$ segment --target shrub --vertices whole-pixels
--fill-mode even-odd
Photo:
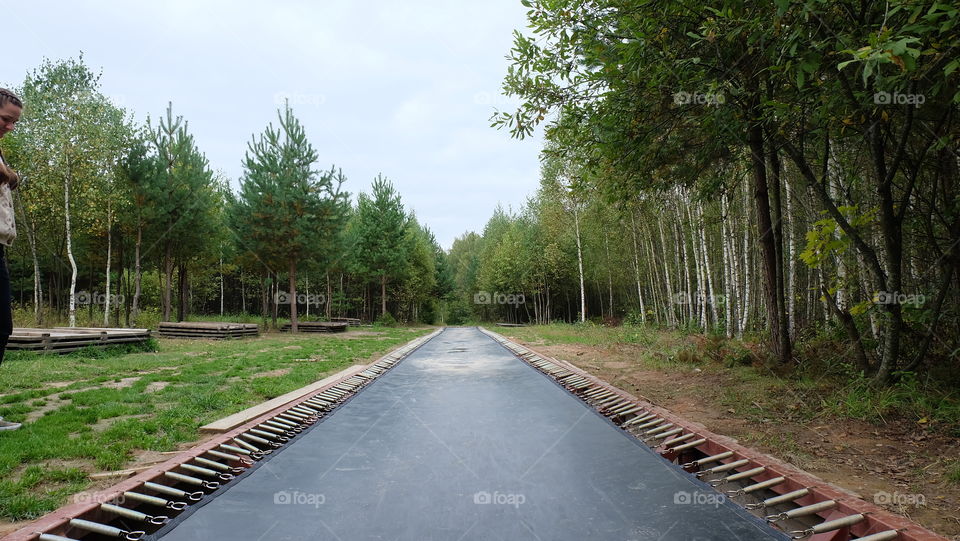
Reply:
[[[389,312],[385,312],[376,319],[374,323],[375,326],[390,327],[394,327],[398,324],[396,320]]]

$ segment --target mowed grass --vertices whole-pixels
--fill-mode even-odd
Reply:
[[[199,426],[301,387],[355,364],[362,364],[391,349],[432,330],[426,327],[414,328],[383,328],[340,335],[291,335],[272,333],[253,339],[226,341],[160,339],[157,351],[136,353],[85,351],[64,355],[41,355],[25,352],[9,352],[0,370],[0,417],[26,424],[18,431],[0,432],[0,518],[18,520],[35,518],[64,504],[69,496],[90,486],[89,472],[119,470],[134,462],[139,451],[175,451],[180,444],[200,439]]]

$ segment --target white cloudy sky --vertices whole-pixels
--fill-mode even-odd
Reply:
[[[82,50],[87,65],[102,72],[102,91],[141,119],[162,114],[168,101],[173,101],[175,113],[183,115],[214,169],[223,171],[236,186],[247,141],[275,118],[278,100],[288,96],[320,155],[321,165],[343,167],[349,192],[368,191],[373,176],[382,171],[399,189],[406,203],[447,248],[465,230],[480,230],[498,202],[517,208],[538,185],[540,137],[520,142],[488,126],[494,106],[510,107],[499,91],[513,30],[524,26],[524,9],[517,0],[460,1],[424,0],[314,2],[286,0],[271,2],[180,0],[157,2],[71,1],[0,2],[5,52],[0,84],[18,87],[26,73],[46,59],[77,57]]]

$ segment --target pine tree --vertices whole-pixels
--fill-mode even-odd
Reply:
[[[400,276],[404,267],[405,256],[404,243],[407,219],[400,197],[389,180],[379,174],[372,184],[372,196],[368,196],[364,193],[359,194],[357,211],[358,237],[357,250],[358,260],[368,275],[378,280],[381,291],[381,315],[387,314],[387,284]]]
[[[349,195],[341,190],[345,177],[334,168],[322,173],[314,169],[318,159],[317,152],[307,139],[305,130],[287,103],[283,110],[278,112],[279,128],[270,123],[264,132],[249,143],[245,159],[238,213],[248,247],[269,267],[288,274],[289,296],[277,296],[277,302],[290,304],[291,327],[295,333],[298,329],[297,296],[297,271],[302,262],[318,262],[329,258],[337,236],[345,221]]]

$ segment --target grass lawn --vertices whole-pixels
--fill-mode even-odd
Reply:
[[[18,431],[0,433],[0,518],[8,520],[32,519],[63,505],[69,496],[90,487],[89,473],[121,469],[134,463],[143,451],[175,451],[185,443],[200,440],[199,426],[311,383],[354,364],[364,364],[391,349],[432,330],[426,327],[414,328],[382,328],[338,334],[289,335],[272,333],[253,339],[226,341],[160,339],[154,352],[82,351],[64,355],[41,355],[30,352],[8,352],[0,371],[0,416],[26,425]]]

